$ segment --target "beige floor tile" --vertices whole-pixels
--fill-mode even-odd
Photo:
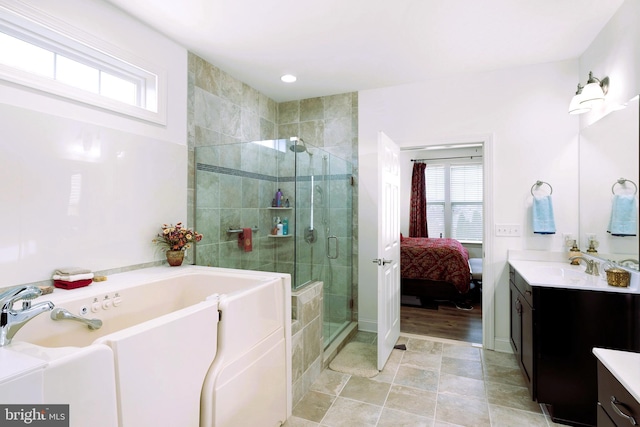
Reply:
[[[444,372],[440,374],[438,393],[445,393],[454,394],[462,397],[473,397],[479,399],[486,399],[485,382],[481,380],[445,373]]]
[[[445,422],[439,421],[436,420],[434,423],[434,427],[461,427],[457,425]]]
[[[454,424],[436,420],[434,422],[434,427],[461,427],[458,425]]]
[[[510,353],[504,353],[496,351],[483,349],[481,352],[481,356],[484,363],[491,365],[496,365],[513,368],[518,368],[518,363],[514,355]]]
[[[508,384],[525,387],[526,385],[522,373],[518,367],[507,367],[487,364],[484,367],[485,380],[506,384]]]
[[[384,406],[387,408],[413,414],[432,419],[434,418],[437,398],[437,393],[418,389],[411,387],[406,387],[394,385],[392,386]]]
[[[349,379],[350,375],[333,371],[329,369],[325,369],[311,386],[311,390],[336,396],[339,395],[342,390]]]
[[[427,418],[412,414],[385,408],[376,427],[432,427],[434,423],[433,418]]]
[[[439,375],[437,371],[422,369],[402,365],[398,368],[398,372],[394,380],[394,384],[416,388],[428,391],[437,392],[437,390]]]
[[[539,404],[532,400],[529,391],[527,387],[516,386],[508,384],[503,384],[490,381],[486,381],[485,385],[487,393],[487,397],[489,404],[497,405],[542,414],[542,412]]]
[[[400,364],[417,368],[428,369],[437,371],[440,370],[441,360],[442,362],[442,356],[439,354],[426,353],[417,351],[405,351]]]
[[[355,377],[329,370],[323,371],[306,395],[294,409],[292,418],[286,422],[285,427],[422,427],[513,427],[561,426],[552,422],[536,402],[531,401],[526,384],[513,354],[501,353],[472,346],[415,337],[400,337],[398,343],[406,344],[406,351],[394,349],[383,370],[373,378]],[[375,333],[359,332],[355,341],[371,343],[375,342]]]
[[[547,421],[544,415],[496,405],[490,405],[491,427],[547,427]]]
[[[323,426],[336,427],[371,427],[376,425],[382,411],[382,407],[339,397],[338,397],[325,416],[321,423]]]
[[[470,346],[464,345],[460,345],[445,343],[443,346],[443,356],[454,358],[470,360],[479,361],[481,360],[481,349],[477,347]]]
[[[316,422],[320,422],[327,412],[336,398],[336,397],[327,394],[309,391],[293,409],[293,415],[297,417]]]
[[[478,361],[446,357],[443,356],[440,370],[441,372],[480,380],[484,379],[482,363]]]
[[[340,394],[340,397],[356,400],[363,402],[381,406],[383,405],[388,395],[391,384],[372,380],[368,378],[364,378],[355,376],[352,375]]]
[[[463,400],[459,396],[447,394],[438,394],[435,420],[467,427],[491,427],[488,404],[486,400],[467,398]]]
[[[317,423],[297,417],[293,416],[292,416],[283,425],[283,427],[317,427],[321,425]]]

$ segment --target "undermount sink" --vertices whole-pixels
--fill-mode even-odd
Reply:
[[[590,276],[583,271],[576,270],[574,269],[555,266],[546,266],[538,268],[538,273],[541,274],[552,277],[557,277],[562,278],[568,280],[581,280],[586,279]]]
[[[563,287],[596,288],[606,287],[606,281],[599,275],[593,275],[585,273],[585,266],[581,265],[573,265],[561,262],[515,261],[515,266],[531,285],[537,285]]]

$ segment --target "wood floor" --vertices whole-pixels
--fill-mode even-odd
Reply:
[[[401,332],[449,339],[481,344],[482,342],[482,306],[481,301],[474,301],[472,310],[460,310],[453,303],[447,302],[439,302],[438,309],[430,309],[418,307],[401,306],[401,321],[400,326]]]

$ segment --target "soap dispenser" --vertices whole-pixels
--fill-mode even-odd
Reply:
[[[578,256],[581,256],[582,254],[577,246],[576,240],[574,239],[570,241],[572,246],[571,246],[568,253],[569,257],[570,258]],[[571,261],[572,266],[573,265],[579,265],[579,259],[575,259]]]

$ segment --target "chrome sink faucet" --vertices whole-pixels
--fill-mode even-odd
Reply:
[[[568,258],[571,262],[575,260],[580,261],[585,261],[586,266],[585,273],[590,275],[599,276],[599,263],[595,260],[588,259],[581,256],[576,256]]]
[[[0,346],[5,346],[11,343],[12,339],[20,328],[30,320],[39,314],[47,311],[51,311],[54,307],[53,303],[49,301],[44,302],[31,306],[31,300],[41,295],[42,291],[37,286],[18,286],[0,293]],[[13,310],[13,304],[22,299],[22,308],[18,310]]]

